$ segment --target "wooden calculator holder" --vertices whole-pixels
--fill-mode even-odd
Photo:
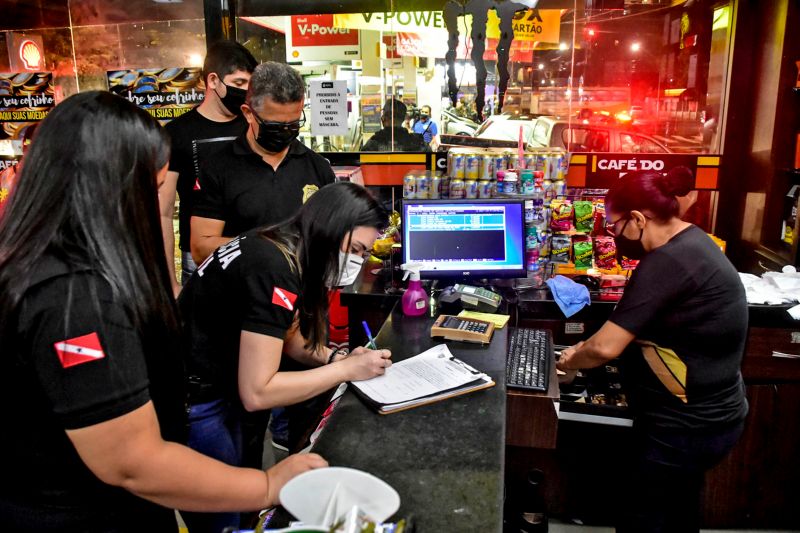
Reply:
[[[431,337],[444,337],[445,339],[468,342],[486,344],[490,343],[495,328],[494,323],[475,319],[452,316],[452,317],[465,322],[488,325],[484,333],[459,329],[448,327],[443,327],[444,322],[452,315],[440,315],[431,327]]]

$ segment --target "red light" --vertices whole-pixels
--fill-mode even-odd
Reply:
[[[598,32],[597,28],[590,26],[588,26],[583,29],[586,40],[592,40],[597,36]]]

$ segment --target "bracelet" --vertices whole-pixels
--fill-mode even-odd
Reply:
[[[328,359],[327,364],[331,364],[336,356],[339,355],[345,356],[349,355],[349,350],[345,349],[337,349],[339,350],[332,351],[332,352]]]

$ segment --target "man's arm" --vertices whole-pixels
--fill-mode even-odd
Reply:
[[[168,270],[170,275],[170,280],[174,296],[177,297],[181,288],[177,281],[174,262],[174,249],[175,241],[173,219],[175,211],[176,191],[179,173],[172,171],[168,171],[164,182],[159,188],[158,193],[161,221],[161,225]]]
[[[199,265],[220,246],[232,240],[232,237],[223,237],[222,234],[226,221],[215,219],[193,216],[190,223],[191,227],[190,248],[194,262]]]

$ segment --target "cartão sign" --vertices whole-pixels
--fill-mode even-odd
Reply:
[[[347,113],[347,82],[343,80],[337,81],[326,81],[316,80],[311,82],[309,88],[311,112],[311,135],[344,135],[348,134]]]
[[[334,25],[334,15],[308,15],[287,17],[289,28],[286,28],[286,46],[287,62],[297,62],[309,60],[355,60],[360,59],[360,43],[358,30]]]
[[[139,69],[107,71],[107,82],[110,91],[123,97],[145,110],[155,118],[163,122],[176,118],[189,111],[203,101],[206,92],[200,68],[185,68],[175,67],[164,69]]]
[[[553,43],[558,43],[560,36],[561,10],[529,9],[525,11],[518,11],[514,16],[512,25],[514,34],[514,40]],[[501,38],[500,25],[500,20],[495,10],[491,9],[489,13],[486,31],[487,38],[497,39]]]

